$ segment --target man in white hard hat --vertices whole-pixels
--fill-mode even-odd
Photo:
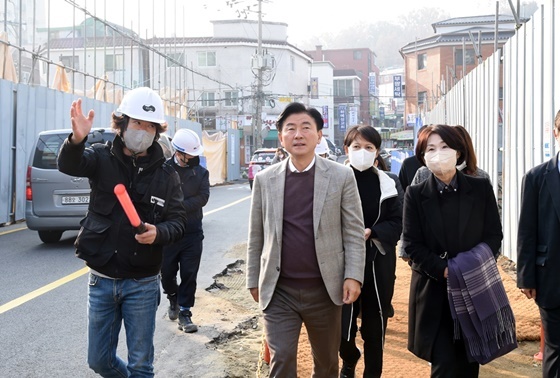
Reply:
[[[328,144],[325,138],[323,137],[322,137],[319,144],[318,143],[315,149],[315,153],[320,156],[324,158],[329,158],[329,151]]]
[[[192,321],[192,314],[191,310],[195,302],[196,282],[203,248],[202,209],[208,202],[210,192],[209,175],[208,170],[200,165],[200,156],[204,150],[197,134],[189,129],[178,129],[171,142],[176,152],[166,163],[178,172],[184,197],[183,203],[186,210],[187,222],[185,235],[180,241],[164,248],[163,261],[161,272],[162,278],[162,286],[169,301],[168,316],[170,320],[178,320],[178,328],[187,333],[197,332],[198,328]],[[177,283],[177,271],[180,271],[180,284]]]
[[[89,178],[91,189],[90,201],[87,215],[81,222],[81,227],[75,243],[77,256],[85,261],[90,270],[88,289],[88,365],[102,377],[153,377],[154,341],[156,311],[161,299],[159,274],[161,266],[163,245],[179,241],[185,232],[186,219],[179,176],[173,168],[166,165],[162,149],[157,140],[166,127],[161,98],[151,89],[143,87],[128,92],[117,110],[112,115],[112,127],[118,133],[112,143],[98,144],[85,148],[85,142],[94,122],[94,111],[90,110],[87,116],[83,115],[81,99],[74,101],[70,109],[72,132],[64,143],[58,158],[58,170],[70,175]],[[124,185],[140,218],[144,222],[146,231],[141,233],[130,222],[114,194],[114,187],[118,184]],[[119,332],[124,322],[129,362],[124,361],[116,354]]]

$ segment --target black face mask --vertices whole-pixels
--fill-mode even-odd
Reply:
[[[191,157],[193,158],[188,159],[185,155],[176,153],[175,156],[176,162],[183,164],[183,166],[188,167],[193,167],[199,165],[201,159],[197,156]]]
[[[185,155],[176,153],[175,155],[176,159],[177,162],[185,166],[189,166],[188,165],[189,160]]]

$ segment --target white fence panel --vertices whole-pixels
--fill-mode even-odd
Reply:
[[[458,124],[465,126],[472,136],[478,160],[478,165],[489,173],[501,203],[504,233],[503,254],[516,261],[516,244],[522,178],[527,170],[551,158],[557,151],[554,147],[553,131],[555,114],[560,108],[560,75],[555,75],[560,69],[560,30],[555,21],[560,19],[560,7],[555,9],[554,1],[550,0],[535,13],[530,21],[523,25],[513,37],[495,54],[457,83],[425,118],[425,124],[435,123]],[[500,77],[502,77],[502,100],[500,96]]]
[[[11,110],[14,106],[15,98],[14,93],[15,84],[10,81],[0,80],[0,223],[4,223],[10,220],[13,210],[13,201],[11,197],[13,182],[14,130],[15,129],[13,112]]]

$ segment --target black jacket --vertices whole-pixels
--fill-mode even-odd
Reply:
[[[560,174],[558,170],[558,155],[550,160],[531,169],[523,176],[521,195],[521,209],[518,227],[517,244],[517,287],[536,289],[536,302],[540,308],[555,309],[560,306],[560,298],[558,292],[560,285],[560,255],[559,251],[560,245]]]
[[[73,145],[67,139],[61,148],[58,159],[58,167],[60,171],[69,175],[89,178],[91,189],[90,201],[87,215],[81,222],[81,228],[75,243],[77,256],[86,261],[87,265],[98,272],[114,278],[140,278],[158,274],[162,259],[162,246],[180,240],[184,234],[186,221],[185,212],[182,202],[183,197],[178,175],[171,167],[166,165],[161,146],[155,141],[148,150],[149,156],[138,161],[142,168],[136,166],[136,162],[123,154],[124,145],[120,137],[116,136],[113,143],[95,144],[91,147],[85,148],[85,144]],[[136,242],[135,232],[114,193],[114,186],[120,183],[124,184],[142,221],[157,225],[157,234],[155,242],[149,246]]]
[[[485,242],[492,250],[495,256],[498,256],[502,238],[502,226],[495,196],[489,180],[465,175],[457,171],[457,177],[459,200],[459,213],[456,220],[460,237],[457,241],[457,251],[448,249],[436,180],[432,174],[422,183],[409,186],[406,191],[404,205],[403,239],[406,251],[412,260],[412,271],[409,302],[409,316],[408,349],[418,357],[430,361],[437,333],[440,327],[443,311],[450,311],[447,296],[447,281],[444,277],[444,271],[447,266],[447,258],[455,257],[459,253],[470,250],[480,242]]]
[[[366,271],[364,277],[373,277],[373,285],[378,302],[381,307],[381,312],[385,318],[390,310],[394,289],[396,265],[396,247],[402,231],[402,213],[403,191],[397,176],[392,173],[372,168],[373,174],[378,174],[380,187],[379,210],[374,224],[365,224],[365,227],[370,228],[373,236],[366,241],[367,262],[364,267]],[[342,337],[348,340],[348,335],[354,304],[343,306],[342,315]]]
[[[399,178],[403,191],[406,191],[406,189],[412,182],[417,170],[422,166],[420,162],[414,154],[404,159],[401,166],[399,173]]]
[[[203,213],[202,209],[208,202],[210,192],[209,175],[208,170],[200,165],[200,161],[198,157],[190,159],[186,167],[180,167],[175,161],[173,156],[165,163],[175,169],[179,176],[184,197],[183,202],[186,212],[187,220],[186,229],[186,233],[193,233],[202,232],[202,225]]]

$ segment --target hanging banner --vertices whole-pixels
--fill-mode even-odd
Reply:
[[[394,76],[393,77],[394,93],[393,97],[396,98],[401,98],[402,96],[402,78],[400,75],[396,75]]]
[[[329,117],[328,110],[328,106],[323,106],[322,109],[322,113],[323,121],[324,123],[323,128],[327,128],[329,127],[329,123],[328,121]]]
[[[350,108],[349,106],[348,117],[348,124],[349,126],[353,126],[358,124],[358,107],[356,106],[351,106]]]
[[[317,77],[313,77],[312,79],[311,77],[310,94],[310,98],[313,99],[317,99],[319,98],[318,91],[319,93],[318,86],[318,79]]]
[[[342,104],[338,106],[339,114],[339,129],[342,131],[346,131],[347,123],[346,114],[347,106],[346,104]]]
[[[373,96],[377,96],[377,89],[376,76],[375,72],[370,72],[369,75],[369,94]]]

